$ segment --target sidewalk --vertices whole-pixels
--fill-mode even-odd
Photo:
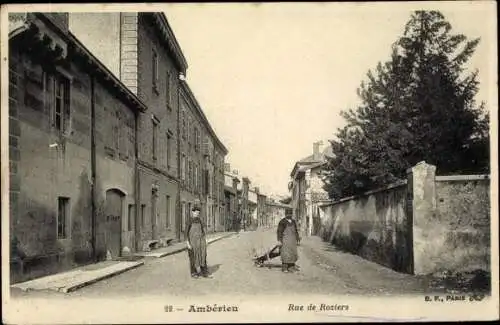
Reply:
[[[39,278],[11,285],[12,289],[19,289],[23,291],[40,290],[48,290],[66,293],[74,291],[80,288],[135,268],[144,265],[144,257],[152,257],[156,258],[171,255],[186,250],[186,246],[184,242],[149,252],[142,252],[134,254],[139,260],[137,261],[105,261],[80,267],[72,270]],[[226,232],[211,234],[207,235],[209,244],[236,234],[235,232]]]
[[[149,252],[139,252],[134,254],[135,256],[159,258],[185,251],[187,247],[185,242],[181,242],[173,245],[162,248],[157,249]],[[231,236],[237,234],[236,232],[223,232],[219,233],[211,234],[207,235],[208,241],[208,245],[214,242]]]
[[[16,288],[23,291],[38,290],[49,290],[67,293],[96,282],[138,267],[144,264],[144,261],[106,261],[81,267],[73,270],[44,277],[12,285],[11,288]]]
[[[350,285],[365,290],[366,294],[424,293],[429,290],[428,286],[425,280],[413,275],[400,273],[376,263],[367,260],[359,256],[341,251],[331,244],[321,241],[323,240],[315,235],[310,237],[304,237],[301,243],[302,248],[307,257],[314,261],[319,266],[335,274],[344,281]]]

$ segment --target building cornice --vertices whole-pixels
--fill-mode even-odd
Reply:
[[[101,62],[70,32],[69,31],[68,36],[70,44],[73,48],[74,54],[83,59],[87,66],[108,86],[119,93],[123,99],[124,99],[135,108],[138,112],[145,112],[147,109],[146,105],[133,93]]]
[[[225,155],[229,154],[227,149],[217,136],[215,132],[209,122],[194,94],[185,80],[180,80],[180,84],[181,88],[187,97],[186,99],[190,101],[193,107],[195,107],[197,113],[200,118],[210,134],[224,154]]]
[[[20,18],[23,19],[21,27],[17,28],[11,32],[8,39],[12,39],[25,36],[30,38],[32,42],[38,43],[46,48],[53,53],[54,59],[54,64],[59,65],[67,64],[73,62],[82,64],[87,72],[95,74],[108,87],[117,92],[121,98],[137,110],[142,112],[146,111],[146,106],[89,51],[72,33],[61,30],[61,27],[55,24],[41,13],[31,15],[27,15]],[[55,40],[49,33],[44,31],[40,24],[44,25],[46,29],[54,33]]]
[[[152,20],[154,26],[160,34],[163,41],[169,51],[173,54],[174,60],[178,68],[184,75],[188,67],[187,61],[183,54],[182,50],[168,21],[164,13],[160,12],[144,12],[140,14],[142,14],[146,16]]]
[[[167,172],[163,170],[156,167],[150,163],[147,162],[141,159],[137,159],[137,162],[138,166],[143,168],[144,169],[148,169],[156,173],[158,173],[166,177],[171,181],[178,183],[179,183],[179,179],[178,179]]]

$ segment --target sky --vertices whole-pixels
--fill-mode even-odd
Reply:
[[[242,175],[249,177],[253,184],[269,194],[286,194],[291,171],[296,161],[311,154],[314,141],[322,140],[326,143],[344,123],[339,114],[341,110],[351,108],[359,103],[356,91],[369,69],[375,69],[377,62],[389,59],[391,45],[403,32],[406,23],[415,7],[440,9],[457,33],[462,33],[471,38],[483,38],[470,62],[469,69],[478,69],[481,86],[477,99],[486,101],[490,109],[498,107],[491,99],[496,97],[496,67],[492,68],[492,60],[496,60],[495,8],[490,5],[463,3],[418,4],[313,3],[221,4],[165,4],[165,13],[188,62],[187,80],[215,131],[229,151],[226,161]]]

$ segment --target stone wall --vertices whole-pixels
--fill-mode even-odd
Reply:
[[[396,270],[409,272],[411,267],[411,248],[408,242],[409,234],[411,228],[406,210],[406,194],[407,187],[405,183],[401,183],[358,197],[348,198],[331,204],[323,205],[320,209],[321,226],[320,235],[323,239],[347,251]]]
[[[420,212],[414,219],[415,274],[426,274],[440,272],[447,270],[458,272],[474,271],[478,269],[490,271],[490,198],[489,192],[490,186],[489,178],[481,175],[462,175],[458,176],[435,176],[435,181],[429,180],[432,185],[428,187],[429,194],[436,198],[428,205],[429,213]],[[432,168],[428,168],[431,172],[432,179]]]
[[[37,57],[28,51],[24,42],[14,40],[10,44],[9,56],[11,88],[9,93],[11,193],[11,261],[14,265],[11,280],[16,281],[52,273],[93,261],[92,236],[92,198],[91,93],[90,73],[82,67],[72,52],[68,58],[69,63],[63,67],[47,61],[39,62]],[[117,189],[126,194],[124,205],[134,204],[135,128],[135,108],[96,78],[95,87],[96,118],[95,129],[96,181],[95,186],[98,204],[104,205],[106,189]],[[66,103],[63,110],[64,130],[58,130],[54,94],[54,79],[64,77],[66,81]],[[130,247],[132,238],[127,227],[123,227],[122,243]],[[62,215],[65,210],[66,223],[58,230],[58,215]]]
[[[53,126],[50,99],[52,75],[44,73],[41,65],[33,61],[32,57],[13,45],[9,57],[11,64],[11,78],[15,79],[16,89],[11,89],[9,110],[10,114],[11,206],[11,262],[17,263],[20,268],[14,267],[11,280],[16,281],[27,277],[38,276],[69,267],[75,263],[87,262],[90,258],[90,176],[91,172],[90,159],[90,128],[80,127],[88,124],[90,119],[90,106],[78,96],[80,90],[75,88],[72,93],[70,119],[63,136]],[[64,197],[68,199],[69,220],[67,226],[67,237],[58,238],[57,225],[58,197]],[[74,84],[86,77],[79,71],[73,71]]]
[[[490,270],[490,215],[489,176],[479,175],[435,176],[436,167],[422,162],[408,170],[407,180],[391,186],[366,193],[360,196],[347,198],[319,206],[320,222],[319,236],[340,248],[401,272],[417,274],[431,274],[443,271],[459,271]]]

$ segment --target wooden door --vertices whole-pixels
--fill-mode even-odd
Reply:
[[[112,258],[120,257],[121,253],[121,246],[122,224],[122,205],[123,195],[120,191],[112,189],[106,192],[105,221],[105,243],[106,251],[110,251]]]

